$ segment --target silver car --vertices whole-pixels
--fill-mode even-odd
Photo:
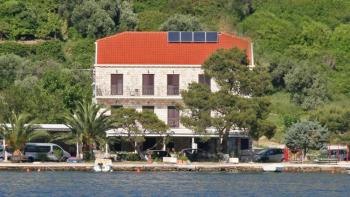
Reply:
[[[36,160],[41,160],[60,161],[66,161],[71,155],[63,149],[63,148],[56,144],[50,143],[27,143],[24,150],[24,154],[28,160],[28,161],[32,162]],[[60,158],[57,157],[57,153],[60,153]]]
[[[284,153],[283,149],[277,148],[269,148],[259,151],[254,157],[254,161],[257,162],[282,162],[284,159]]]

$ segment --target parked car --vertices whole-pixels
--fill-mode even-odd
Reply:
[[[170,155],[168,151],[160,150],[146,150],[145,153],[146,160],[149,158],[146,156],[151,155],[151,158],[154,159],[162,159],[164,157],[170,157]]]
[[[181,150],[180,154],[184,154],[191,162],[196,161],[216,161],[218,160],[218,156],[215,154],[207,152],[201,149],[195,149],[187,148],[189,149],[185,149]]]
[[[41,160],[60,161],[66,161],[69,157],[70,159],[71,155],[61,147],[59,145],[51,143],[27,143],[24,150],[24,154],[28,161],[32,162],[36,160]],[[61,154],[61,158],[58,158],[57,154]]]
[[[4,160],[5,157],[3,147],[4,146],[0,145],[0,160]],[[10,160],[12,156],[12,155],[6,147],[7,156],[8,160]]]
[[[269,148],[259,151],[254,157],[254,161],[257,162],[282,162],[284,159],[284,153],[283,149],[277,148]]]

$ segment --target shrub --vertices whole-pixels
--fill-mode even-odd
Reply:
[[[56,40],[52,41],[50,41],[44,42],[40,44],[35,46],[35,54],[38,59],[48,59],[48,57],[52,59],[57,60],[63,61],[64,59],[64,54],[62,49],[62,45],[60,41]]]
[[[42,60],[43,59],[50,59],[62,61],[64,60],[64,55],[61,42],[57,40],[52,40],[54,41],[48,41],[37,44],[24,44],[13,42],[5,42],[0,44],[0,54],[12,54],[10,53],[23,57],[32,57],[36,59]]]
[[[67,60],[76,68],[89,68],[93,65],[94,53],[95,50],[94,41],[90,39],[82,39],[74,41],[67,43],[64,49]]]
[[[178,158],[180,160],[187,161],[188,159],[186,155],[184,154],[180,154]]]
[[[328,141],[329,139],[329,132],[327,128],[326,127],[322,127],[318,122],[309,121],[305,121],[303,122],[299,122],[292,125],[288,130],[285,136],[285,145],[293,151],[302,150],[304,158],[305,158],[306,153],[311,149],[318,150],[322,149]]]
[[[170,17],[160,26],[160,30],[163,31],[200,31],[204,30],[204,27],[203,26],[196,17],[189,15],[185,15],[177,14]]]
[[[124,152],[122,153],[118,153],[118,158],[123,161],[123,160],[126,161],[141,161],[141,160],[140,156],[136,153],[128,152]]]
[[[162,12],[150,10],[146,10],[146,11],[141,12],[138,14],[139,18],[138,30],[145,31],[153,31],[158,30],[159,26],[164,22],[164,18],[167,18],[167,14],[166,14]]]
[[[0,54],[12,54],[10,53],[23,57],[30,56],[34,54],[35,54],[35,48],[31,45],[21,44],[14,42],[5,42],[0,44]]]

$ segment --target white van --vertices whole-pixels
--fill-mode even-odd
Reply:
[[[56,144],[50,143],[26,143],[25,149],[24,150],[24,154],[30,163],[36,160],[40,160],[43,155],[47,159],[53,161],[66,161],[71,155],[63,149],[63,148]],[[57,158],[57,152],[61,154],[62,158]]]

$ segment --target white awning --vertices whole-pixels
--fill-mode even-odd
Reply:
[[[181,129],[172,129],[167,132],[162,134],[145,132],[144,136],[147,137],[162,137],[166,136],[179,137],[218,137],[218,134],[214,131],[216,130],[208,130],[206,134],[199,134],[185,128]],[[125,130],[121,129],[112,129],[107,131],[106,130],[107,136],[108,137],[123,137],[128,136],[128,134]],[[229,135],[229,137],[247,137],[247,133],[240,130],[232,130]],[[142,134],[138,135],[141,136],[141,135]]]

